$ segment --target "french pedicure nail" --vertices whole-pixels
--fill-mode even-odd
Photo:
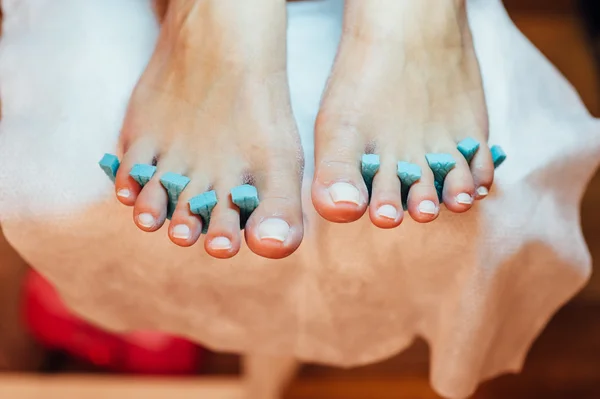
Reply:
[[[335,203],[353,203],[360,206],[360,191],[356,187],[351,184],[344,182],[337,182],[330,186],[328,190],[332,200]]]
[[[137,216],[138,223],[142,226],[148,228],[149,228],[153,227],[155,223],[155,219],[151,214],[147,213],[142,213]]]
[[[177,225],[173,228],[172,233],[173,238],[181,239],[185,239],[185,240],[189,239],[191,235],[191,231],[189,227],[188,226],[184,224],[179,224],[181,225]]]
[[[458,204],[469,205],[471,205],[473,202],[473,198],[470,194],[466,193],[461,193],[457,195],[455,199]]]
[[[289,234],[290,228],[289,224],[285,221],[281,219],[275,218],[269,218],[261,222],[258,229],[258,235],[261,240],[265,240],[268,239],[278,241],[283,243],[287,238]]]
[[[121,189],[117,191],[117,196],[124,198],[129,198],[131,193],[130,192],[128,189]]]
[[[214,250],[227,250],[232,248],[232,244],[230,240],[226,237],[224,237],[220,236],[215,238],[210,242],[209,246]]]
[[[480,186],[482,187],[478,187],[476,191],[478,196],[481,197],[486,197],[489,193],[488,189],[486,187]]]
[[[438,214],[439,210],[435,203],[429,200],[425,200],[420,203],[418,207],[419,212],[423,214],[436,215]]]
[[[386,205],[382,205],[377,211],[377,215],[383,217],[387,219],[394,220],[398,217],[398,212],[397,210],[394,206],[387,204]]]

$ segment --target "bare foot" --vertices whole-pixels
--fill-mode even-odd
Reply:
[[[214,257],[227,258],[235,255],[241,247],[239,208],[231,201],[230,189],[248,182],[257,188],[261,203],[248,220],[245,231],[246,242],[251,250],[264,257],[277,258],[288,256],[299,246],[303,236],[300,183],[303,160],[297,131],[291,110],[286,70],[286,10],[284,1],[266,1],[240,2],[236,0],[172,0],[165,16],[157,47],[131,98],[121,135],[122,162],[116,178],[116,194],[121,203],[134,207],[134,221],[139,228],[148,232],[156,231],[165,223],[168,209],[168,195],[160,180],[168,172],[187,176],[190,180],[179,198],[170,222],[168,233],[172,241],[181,246],[191,246],[200,238],[203,220],[190,212],[188,202],[192,197],[214,189],[219,201],[213,211],[205,241],[205,250]],[[135,164],[154,164],[157,168],[153,178],[142,188],[129,174]]]
[[[451,212],[464,212],[470,209],[474,199],[485,197],[493,182],[494,168],[491,155],[487,147],[488,123],[480,73],[467,21],[465,1],[415,0],[411,1],[379,0],[368,1],[348,0],[346,6],[344,34],[316,126],[315,148],[316,170],[312,191],[313,204],[323,217],[333,222],[350,222],[359,219],[368,207],[372,223],[382,228],[398,227],[403,218],[401,182],[397,175],[398,161],[407,162],[422,173],[419,180],[402,188],[407,195],[407,208],[411,217],[418,222],[430,222],[439,215],[440,198]],[[361,174],[361,156],[369,151],[380,156],[380,167],[373,181],[370,203],[367,188]],[[471,143],[478,142],[480,146],[470,163],[456,147],[465,139]],[[405,171],[411,165],[402,164]]]

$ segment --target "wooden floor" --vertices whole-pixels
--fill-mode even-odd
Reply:
[[[558,313],[530,352],[524,370],[521,374],[503,376],[483,384],[473,398],[478,399],[600,399],[600,305],[580,302],[569,305]],[[440,399],[429,386],[428,379],[427,351],[424,343],[418,343],[407,352],[386,362],[358,369],[342,371],[329,368],[310,366],[302,370],[301,376],[290,388],[285,399]]]

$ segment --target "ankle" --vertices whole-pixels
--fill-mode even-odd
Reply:
[[[370,1],[354,0],[348,0],[344,28],[345,32],[358,39],[371,42],[391,41],[417,45],[422,47],[442,45],[447,46],[462,42],[462,36],[468,29],[466,10],[466,0],[409,0],[405,1],[389,0],[374,0]]]
[[[194,62],[198,62],[218,64],[223,62],[242,69],[254,69],[281,70],[285,69],[286,51],[286,9],[284,0],[257,0],[240,2],[236,0],[171,0],[161,31],[159,46],[186,58],[192,58]]]

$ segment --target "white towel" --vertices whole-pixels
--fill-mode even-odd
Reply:
[[[398,229],[383,231],[372,226],[367,217],[353,224],[328,224],[315,214],[308,193],[312,176],[313,122],[340,34],[342,2],[334,0],[289,4],[289,55],[291,91],[308,164],[304,184],[305,240],[298,252],[280,262],[262,259],[245,248],[232,260],[214,260],[205,254],[201,243],[187,249],[176,247],[167,237],[166,227],[154,234],[143,233],[132,224],[131,209],[118,204],[111,184],[96,163],[104,153],[114,151],[128,98],[151,53],[158,29],[149,1],[3,0],[5,11],[4,35],[0,49],[0,79],[3,116],[0,126],[0,218],[6,237],[27,261],[56,284],[67,303],[84,317],[113,330],[152,328],[175,333],[223,351],[263,353],[340,366],[353,366],[378,361],[401,351],[419,335],[431,344],[431,384],[443,395],[457,399],[471,394],[480,380],[520,368],[531,343],[555,311],[584,285],[590,273],[591,260],[581,235],[578,207],[584,188],[600,161],[600,124],[589,115],[572,87],[514,27],[499,0],[470,1],[468,10],[483,75],[491,125],[490,143],[502,145],[509,158],[498,170],[492,195],[461,216],[443,210],[438,220],[425,226],[407,219]]]

